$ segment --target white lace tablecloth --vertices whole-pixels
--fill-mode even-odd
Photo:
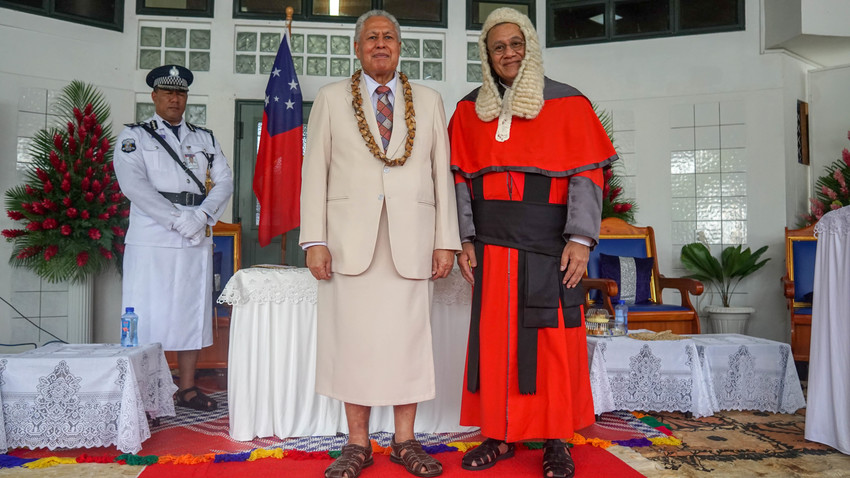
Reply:
[[[623,336],[617,337],[598,337],[588,336],[587,341],[588,355],[595,414],[618,410],[645,411],[673,411],[692,412],[695,417],[712,415],[716,409],[713,396],[707,384],[705,372],[700,361],[696,345],[692,339],[668,341],[642,341]]]
[[[0,419],[0,451],[18,447],[77,448],[98,447],[114,445],[123,452],[135,453],[142,449],[141,443],[151,436],[145,411],[153,417],[176,415],[172,397],[177,388],[174,384],[160,343],[128,348],[115,344],[60,344],[56,343],[24,353],[0,355],[0,404],[2,408]]]
[[[348,431],[341,402],[315,394],[316,328],[316,282],[306,268],[242,268],[229,280],[218,301],[232,305],[228,384],[230,435],[237,440],[250,440],[256,437],[287,437],[329,435]],[[458,425],[470,307],[470,287],[455,269],[448,278],[435,281],[432,314],[432,330],[435,361],[436,399],[419,404],[415,425],[417,432],[445,432],[470,430]],[[370,431],[393,431],[392,407],[373,407],[370,424]]]
[[[798,375],[791,353],[790,345],[766,339],[736,334],[706,334],[690,336],[697,346],[711,393],[715,398],[719,410],[755,410],[779,413],[793,413],[806,405]]]

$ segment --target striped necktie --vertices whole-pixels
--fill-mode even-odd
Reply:
[[[388,95],[390,88],[382,85],[377,88],[376,91],[379,95],[377,103],[376,119],[379,127],[379,131],[381,136],[384,150],[387,150],[392,131],[392,124],[393,108]]]

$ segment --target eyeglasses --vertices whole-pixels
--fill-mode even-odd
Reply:
[[[521,40],[513,40],[507,45],[502,43],[498,43],[489,50],[494,55],[500,56],[506,53],[507,48],[510,47],[511,50],[518,53],[524,51],[525,45],[525,41]]]

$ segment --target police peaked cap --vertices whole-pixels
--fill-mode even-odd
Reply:
[[[165,65],[153,69],[147,74],[146,81],[147,85],[154,89],[158,88],[167,90],[188,91],[193,81],[193,75],[191,71],[183,66],[175,65]]]

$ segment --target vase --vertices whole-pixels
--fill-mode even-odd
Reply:
[[[702,310],[710,315],[713,333],[722,333],[745,334],[747,321],[751,314],[755,312],[755,309],[751,307],[734,307],[712,306],[707,306]]]

